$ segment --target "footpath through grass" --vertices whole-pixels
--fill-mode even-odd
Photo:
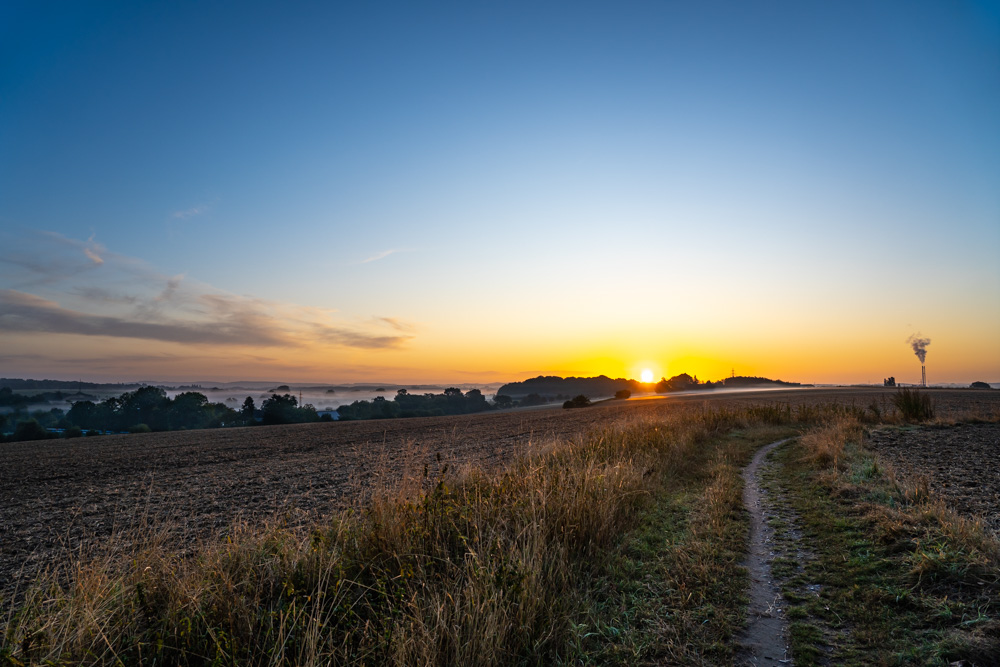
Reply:
[[[236,525],[225,535],[179,553],[157,539],[135,534],[118,535],[99,558],[76,562],[39,580],[17,600],[0,604],[0,665],[392,665],[729,664],[736,658],[736,637],[745,624],[747,576],[740,564],[746,551],[748,517],[742,506],[740,471],[759,446],[821,423],[853,418],[867,414],[851,406],[790,406],[778,404],[737,408],[686,406],[662,418],[618,422],[571,441],[549,443],[495,471],[473,469],[378,492],[362,511],[344,512],[306,530],[281,525]],[[821,601],[798,600],[797,657],[831,655],[823,643],[835,631],[851,639],[831,649],[846,661],[888,663],[938,656],[972,656],[996,635],[996,547],[973,528],[923,501],[918,490],[879,486],[883,471],[844,437],[784,450],[789,492],[821,556],[808,575],[823,585]]]
[[[772,425],[795,421],[787,405],[737,409],[682,408],[666,419],[618,422],[572,442],[551,443],[495,472],[471,470],[407,488],[382,490],[362,512],[346,512],[310,530],[293,530],[278,523],[262,526],[237,525],[225,536],[178,555],[156,540],[135,534],[117,536],[104,555],[43,577],[17,602],[0,606],[0,665],[49,664],[301,665],[320,664],[394,665],[476,665],[627,663],[659,658],[713,662],[732,656],[731,634],[741,624],[745,577],[737,565],[744,547],[746,524],[740,501],[739,470],[759,444],[780,435]]]
[[[774,573],[785,580],[783,593],[790,606],[792,652],[796,665],[828,664],[845,665],[1000,665],[1000,546],[976,523],[959,517],[929,495],[925,482],[909,485],[901,482],[877,456],[864,448],[864,429],[856,420],[846,419],[820,428],[776,452],[778,466],[768,480],[773,494],[783,496],[796,516],[811,557],[795,562],[779,563]]]

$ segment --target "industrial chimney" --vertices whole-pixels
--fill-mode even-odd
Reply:
[[[921,369],[922,378],[921,383],[921,387],[926,387],[926,372],[924,364],[927,352],[926,348],[932,341],[928,338],[924,338],[918,333],[910,336],[907,341],[911,346],[915,354],[922,364]]]

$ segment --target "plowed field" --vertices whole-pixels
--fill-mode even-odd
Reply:
[[[901,476],[913,480],[920,476],[926,476],[932,492],[940,497],[951,507],[965,516],[979,519],[1000,537],[1000,424],[967,424],[947,427],[883,428],[870,435],[869,446],[889,460]]]
[[[890,399],[892,391],[845,389],[806,389],[735,394],[695,395],[612,402],[578,410],[540,409],[488,413],[468,416],[282,426],[144,434],[0,444],[0,593],[73,548],[105,540],[116,527],[127,528],[142,520],[168,528],[180,544],[229,526],[234,519],[268,516],[279,510],[303,519],[352,503],[378,483],[394,485],[405,470],[420,475],[426,466],[432,478],[442,464],[497,465],[532,442],[571,437],[598,425],[629,415],[660,414],[687,406],[731,404],[852,402],[860,406]],[[1000,408],[1000,392],[933,391],[940,413]],[[984,463],[963,457],[970,467],[980,471]]]

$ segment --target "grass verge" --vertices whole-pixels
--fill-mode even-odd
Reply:
[[[775,477],[798,517],[804,537],[814,555],[784,581],[784,594],[790,605],[792,647],[797,665],[824,664],[868,665],[939,664],[991,665],[1000,662],[1000,547],[978,524],[954,514],[928,494],[926,482],[901,483],[887,466],[864,447],[864,430],[856,420],[844,419],[815,431],[775,453],[781,471]]]
[[[628,665],[649,664],[708,665],[732,664],[738,651],[736,638],[746,623],[748,577],[741,563],[747,547],[748,516],[743,507],[741,471],[760,446],[794,434],[792,425],[759,425],[718,435],[701,453],[706,458],[696,473],[659,488],[648,511],[643,514],[639,526],[625,538],[593,589],[590,628],[594,639],[585,644],[586,663]]]

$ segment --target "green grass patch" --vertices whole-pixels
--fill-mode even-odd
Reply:
[[[683,479],[673,479],[661,486],[637,528],[628,534],[592,590],[590,627],[628,629],[615,635],[595,631],[584,644],[583,664],[631,665],[636,664],[732,664],[737,652],[736,637],[744,626],[749,580],[740,563],[747,547],[748,517],[742,505],[740,472],[760,446],[795,433],[790,427],[768,426],[748,429],[715,438],[701,450],[702,464]]]
[[[947,664],[965,659],[970,664],[996,664],[1000,658],[1000,549],[980,528],[935,504],[928,494],[897,486],[874,455],[862,448],[863,432],[854,426],[840,424],[776,451],[784,493],[800,518],[803,534],[816,559],[806,561],[803,574],[785,583],[785,595],[791,605],[793,655],[797,664],[816,664],[827,659],[834,664],[859,665]],[[820,596],[796,594],[806,582],[819,585]],[[827,646],[828,633],[836,637],[833,646]]]

